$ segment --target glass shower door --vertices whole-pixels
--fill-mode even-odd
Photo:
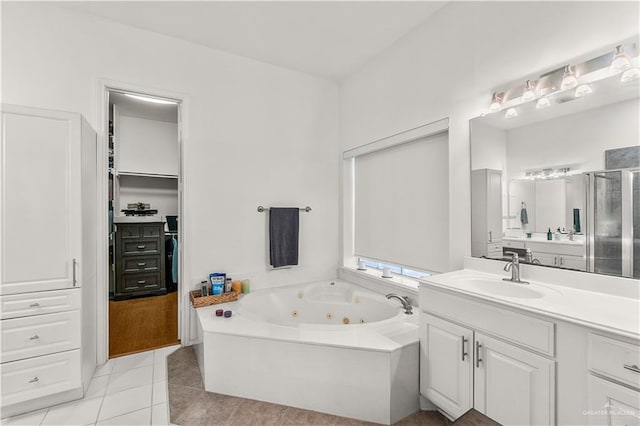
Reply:
[[[640,171],[635,171],[631,173],[632,175],[632,213],[633,228],[632,235],[633,242],[632,247],[632,256],[633,260],[632,273],[631,275],[635,278],[640,278]]]

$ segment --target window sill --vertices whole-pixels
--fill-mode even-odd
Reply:
[[[418,280],[410,277],[398,275],[393,275],[392,278],[381,278],[382,271],[374,268],[369,268],[363,271],[357,269],[356,267],[343,266],[339,268],[339,277],[360,284],[363,282],[371,283],[377,286],[382,286],[388,289],[394,290],[414,296],[418,295],[419,284]]]

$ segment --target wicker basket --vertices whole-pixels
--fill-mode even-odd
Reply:
[[[230,302],[238,300],[238,293],[232,291],[224,294],[218,295],[201,296],[201,290],[194,290],[190,292],[190,298],[193,306],[196,308],[217,304]]]

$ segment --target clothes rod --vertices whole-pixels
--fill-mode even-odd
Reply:
[[[262,206],[258,206],[257,209],[257,211],[261,213],[270,210],[270,208],[266,208]],[[312,210],[311,207],[307,206],[303,208],[299,208],[300,211],[310,212]]]

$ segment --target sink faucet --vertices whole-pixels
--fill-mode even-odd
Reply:
[[[405,296],[402,296],[392,293],[386,295],[387,300],[388,299],[397,298],[402,303],[403,307],[405,310],[405,314],[409,315],[413,314],[412,309],[412,307],[409,301],[409,298]]]
[[[504,271],[508,271],[510,270],[512,274],[511,278],[503,278],[503,280],[517,283],[522,284],[529,284],[528,282],[520,280],[520,272],[519,267],[520,265],[519,260],[518,253],[514,252],[507,252],[513,256],[511,262],[507,263],[504,268]]]
[[[570,230],[568,233],[568,237],[569,241],[573,241],[574,239],[575,232],[574,230]]]
[[[541,262],[536,258],[534,258],[532,252],[530,248],[526,248],[525,257],[525,262],[531,264],[541,264]]]

